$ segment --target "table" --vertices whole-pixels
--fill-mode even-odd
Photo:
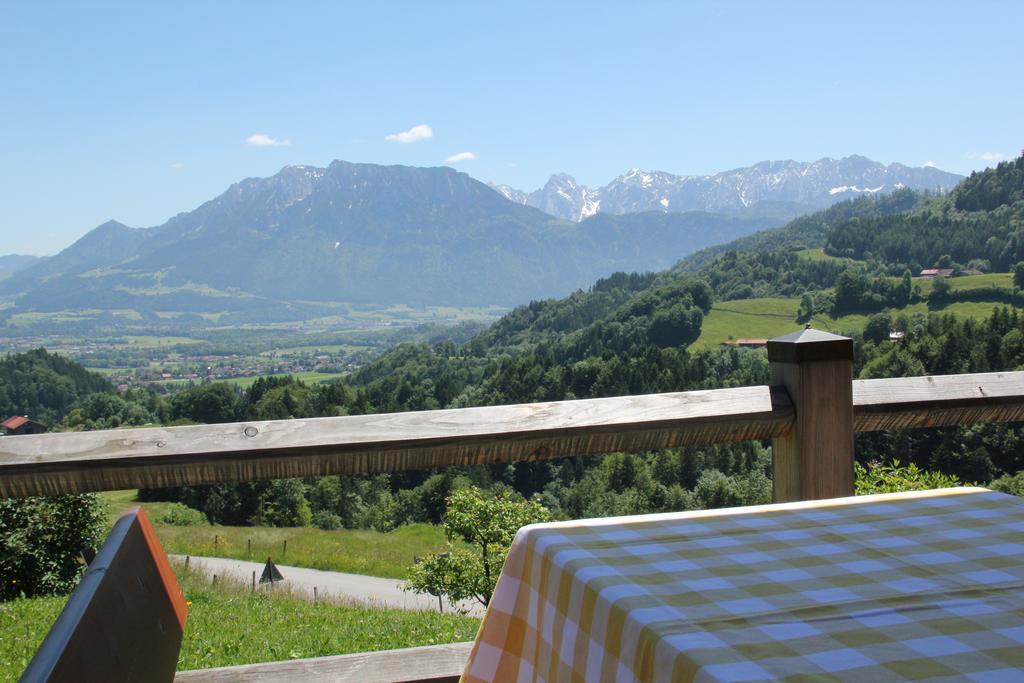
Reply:
[[[463,681],[589,681],[938,680],[1011,681],[1024,679],[1024,499],[977,488],[962,488],[707,511],[573,521],[524,527],[516,537],[467,664]]]

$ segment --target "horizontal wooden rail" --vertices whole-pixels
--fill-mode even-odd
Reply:
[[[0,437],[0,498],[135,488],[149,488],[333,474],[358,474],[552,458],[779,437],[791,432],[796,412],[784,388],[753,387],[504,406],[342,417]],[[854,428],[857,432],[1024,420],[1024,372],[994,373],[853,381]]]
[[[1011,422],[1024,421],[1024,372],[1000,372],[994,373],[970,374],[853,381],[854,429],[859,432],[972,424],[992,422]]]
[[[341,417],[189,426],[43,434],[0,438],[0,497],[61,494],[75,492],[165,487],[234,481],[247,481],[335,474],[361,474],[564,457],[616,451],[637,451],[686,445],[773,438],[786,433],[793,423],[794,411],[785,390],[756,386],[715,390],[503,406]]]
[[[474,642],[463,642],[451,644],[263,663],[179,672],[175,678],[175,683],[331,683],[453,683],[459,680]]]

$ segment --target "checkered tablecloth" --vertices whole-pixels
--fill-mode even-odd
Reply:
[[[921,680],[1024,681],[1024,500],[975,487],[767,506],[535,525],[522,529],[516,537],[463,676],[464,681],[610,681]]]

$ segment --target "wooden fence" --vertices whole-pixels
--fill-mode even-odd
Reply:
[[[42,434],[0,438],[0,498],[338,474],[367,474],[403,470],[542,459],[746,440],[773,440],[777,501],[829,497],[852,494],[853,432],[1024,420],[1024,372],[1014,372],[852,381],[852,341],[810,329],[768,342],[773,385],[636,396],[390,414]]]

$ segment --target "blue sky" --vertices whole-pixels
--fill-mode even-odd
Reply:
[[[712,173],[769,159],[808,160],[854,154],[965,173],[1022,150],[1024,50],[1020,48],[1023,2],[707,2],[325,3],[291,2],[58,3],[3,0],[0,17],[0,252],[54,253],[108,218],[139,227],[156,225],[211,198],[242,177],[271,175],[287,164],[325,165],[332,160],[453,166],[478,178],[535,190],[554,172],[566,171],[585,183],[599,186],[633,166],[685,174]],[[476,158],[446,162],[464,152]]]

